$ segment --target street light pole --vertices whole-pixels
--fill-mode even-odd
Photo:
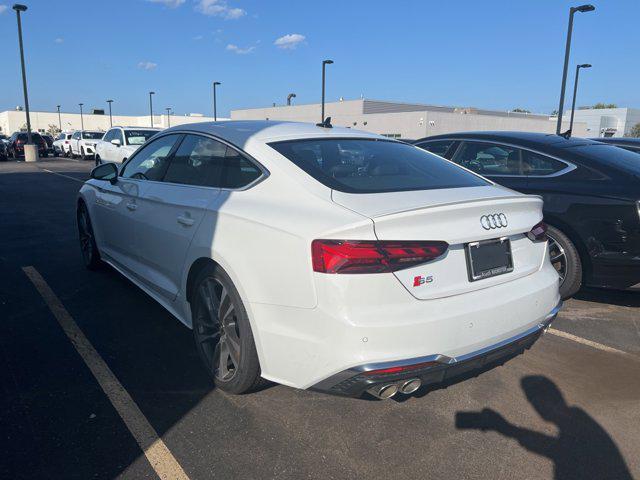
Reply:
[[[168,129],[170,126],[170,115],[171,107],[168,107],[164,109],[167,111],[167,121]]]
[[[217,85],[221,85],[221,82],[214,81],[213,84],[213,103],[214,117],[214,121],[217,121],[217,106],[216,91],[216,87]]]
[[[112,124],[112,104],[114,100],[110,99],[105,102],[107,102],[109,106],[109,110],[110,126],[110,127],[114,126]]]
[[[571,113],[570,122],[568,133],[569,137],[572,133],[573,123],[574,119],[574,115],[576,102],[577,88],[578,86],[579,72],[581,68],[590,68],[593,66],[590,64],[578,64],[576,67],[576,71],[574,85],[572,105]]]
[[[150,115],[151,128],[152,126],[153,128],[153,112],[152,97],[155,93],[154,91],[150,91],[149,94]]]
[[[558,113],[558,117],[556,131],[557,136],[561,134],[561,127],[566,84],[568,65],[570,53],[571,41],[573,25],[573,17],[576,12],[588,12],[596,9],[593,5],[586,4],[576,7],[571,7],[570,11],[567,35],[565,52],[565,56],[562,80]]]
[[[61,105],[57,105],[57,111],[59,119],[59,128],[62,133],[61,115],[60,111]]]
[[[26,74],[22,34],[21,19],[21,12],[25,12],[27,10],[27,6],[19,4],[14,4],[12,8],[16,11],[20,54],[24,97],[26,118],[27,130],[27,140],[29,145],[33,145],[32,138],[28,98]]]
[[[331,60],[327,59],[328,60],[323,60],[322,65],[322,89],[321,112],[321,122],[319,123],[323,124],[325,120],[325,73],[326,65],[335,63]]]
[[[83,108],[83,103],[79,103],[80,110],[81,122],[81,130],[84,130],[83,117],[83,111],[82,106]]]

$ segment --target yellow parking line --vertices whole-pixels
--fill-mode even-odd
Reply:
[[[31,266],[26,266],[23,270],[40,294],[65,333],[89,369],[139,445],[154,470],[161,479],[182,480],[189,480],[185,472],[128,393],[77,325],[58,298],[37,270]]]
[[[552,328],[548,329],[548,333],[583,344],[602,351],[624,355],[632,358],[640,360],[637,356],[630,353],[590,340],[571,334],[570,333]]]

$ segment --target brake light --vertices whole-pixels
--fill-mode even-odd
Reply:
[[[345,274],[378,273],[386,273],[404,269],[430,261],[443,255],[448,250],[448,243],[441,241],[370,241],[348,240],[313,240],[312,246],[313,271],[332,274],[338,273]]]
[[[66,139],[64,143],[66,144],[69,144],[69,141],[67,140]]]
[[[537,224],[527,233],[527,237],[534,242],[543,242],[547,241],[547,225],[542,221]]]

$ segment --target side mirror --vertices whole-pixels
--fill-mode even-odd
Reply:
[[[121,146],[121,142],[120,139],[112,139],[110,143],[118,147]]]
[[[118,174],[118,170],[117,166],[113,163],[104,163],[94,168],[91,172],[90,177],[97,180],[108,181],[112,184],[114,184],[117,182]]]

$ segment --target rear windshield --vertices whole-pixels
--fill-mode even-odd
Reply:
[[[87,139],[100,139],[104,136],[104,132],[92,132],[86,131],[82,133],[82,138]]]
[[[125,130],[125,135],[127,139],[127,144],[132,145],[140,145],[144,144],[147,140],[157,133],[157,131],[149,130]]]
[[[484,186],[490,183],[437,156],[411,145],[398,142],[372,139],[345,139],[334,138],[300,140],[271,143],[272,147],[314,178],[330,188],[347,193],[372,193]]]
[[[589,159],[595,160],[601,164],[622,170],[626,172],[640,176],[640,153],[636,153],[613,145],[599,144],[593,144],[571,148],[571,151],[578,153]]]

